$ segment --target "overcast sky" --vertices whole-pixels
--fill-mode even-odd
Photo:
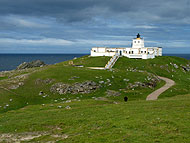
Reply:
[[[145,46],[156,46],[163,47],[164,53],[190,53],[190,0],[111,0],[0,0],[0,53],[89,53],[92,46],[121,47],[130,47],[132,38],[136,37],[137,33],[140,33],[145,40]]]

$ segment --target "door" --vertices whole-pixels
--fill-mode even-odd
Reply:
[[[120,57],[122,55],[122,51],[120,51]]]

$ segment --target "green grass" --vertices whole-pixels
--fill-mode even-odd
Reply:
[[[46,141],[57,140],[57,142],[89,142],[93,143],[100,142],[127,142],[131,143],[138,142],[145,142],[149,143],[156,142],[190,142],[189,136],[190,132],[189,128],[190,124],[189,120],[190,118],[190,110],[189,112],[190,104],[190,95],[186,95],[184,96],[178,96],[171,98],[166,98],[161,100],[148,102],[146,101],[130,101],[126,103],[122,102],[117,102],[120,104],[113,104],[112,100],[104,101],[96,101],[91,99],[80,101],[82,102],[76,101],[68,103],[51,104],[43,105],[35,105],[26,107],[18,110],[5,113],[0,118],[0,133],[10,133],[14,135],[25,132],[46,132],[47,134],[35,139],[31,140],[35,142],[39,141],[41,142]],[[50,135],[68,135],[67,139],[54,138]],[[72,108],[69,110],[65,109],[68,104]],[[61,105],[63,108],[57,108]]]
[[[81,58],[78,58],[74,60],[73,61],[75,65],[82,65],[86,67],[105,67],[105,66],[110,59],[112,57],[93,57],[85,56]]]
[[[35,83],[36,79],[40,78],[43,79],[51,78],[52,79],[56,79],[54,83],[58,82],[62,82],[71,84],[77,82],[82,82],[88,80],[92,80],[98,83],[100,82],[98,81],[107,81],[109,78],[111,82],[111,86],[107,86],[103,87],[96,92],[89,94],[84,95],[83,99],[88,99],[94,96],[94,97],[105,96],[105,91],[108,89],[119,91],[121,89],[125,89],[128,84],[123,79],[127,78],[131,81],[129,82],[141,81],[143,82],[148,75],[147,73],[131,72],[125,73],[127,72],[119,71],[115,72],[111,71],[101,70],[93,70],[85,68],[78,68],[70,66],[67,66],[60,64],[52,66],[41,71],[37,72],[33,74],[25,81],[25,85],[15,90],[12,90],[15,94],[4,91],[4,93],[0,94],[0,106],[4,106],[9,103],[9,107],[4,108],[0,108],[0,112],[4,112],[10,110],[16,109],[29,105],[48,103],[54,103],[54,99],[55,100],[61,101],[60,98],[74,98],[77,96],[81,96],[79,95],[73,95],[69,94],[60,96],[61,95],[50,93],[49,89],[53,83],[49,85],[36,85]],[[147,94],[152,92],[154,90],[150,89],[139,89],[139,91],[128,91],[127,96],[132,100],[136,100],[136,98],[145,100],[144,99],[146,98]],[[49,95],[49,97],[45,98],[41,97],[43,96],[38,96],[40,91],[42,91]],[[123,97],[127,95],[125,92],[121,92],[122,96],[113,99],[117,100],[123,100]],[[72,76],[75,76],[80,77],[74,80],[69,80]],[[158,87],[159,87],[164,84],[162,83],[164,82],[160,82]],[[14,100],[14,102],[9,102],[10,98]],[[141,93],[139,97],[137,96],[140,92]],[[96,77],[101,77],[101,80],[100,78]],[[111,77],[114,76],[114,78]]]
[[[189,84],[190,86],[190,77],[189,73],[184,73],[181,68],[176,69],[169,63],[176,63],[180,68],[180,64],[185,65],[189,63],[189,61],[181,58],[171,57],[162,57],[158,57],[154,59],[144,60],[129,59],[124,57],[119,59],[116,63],[113,71],[99,70],[93,70],[86,68],[79,68],[68,65],[68,61],[47,67],[41,70],[30,75],[30,77],[26,80],[24,85],[15,90],[11,90],[11,93],[1,88],[0,97],[0,112],[5,112],[11,110],[18,109],[28,105],[31,105],[47,103],[54,103],[54,99],[55,100],[61,101],[62,96],[68,99],[71,98],[74,98],[81,95],[70,95],[70,94],[59,96],[61,95],[50,93],[49,89],[53,83],[49,85],[36,85],[35,82],[37,78],[45,79],[50,78],[55,80],[54,83],[58,82],[62,82],[71,84],[77,82],[82,82],[88,80],[92,80],[98,83],[100,81],[107,81],[107,79],[111,79],[111,86],[105,86],[93,93],[84,95],[82,99],[88,99],[92,97],[104,97],[107,89],[118,91],[122,94],[118,97],[109,97],[116,101],[122,101],[124,96],[128,96],[129,100],[145,100],[147,95],[157,89],[164,85],[163,81],[159,83],[155,89],[143,88],[137,88],[134,90],[127,90],[126,87],[129,83],[133,83],[137,81],[145,82],[149,72],[158,75],[166,77],[174,80],[177,84],[171,88],[171,89],[163,93],[159,98],[172,96],[184,94],[188,94],[190,91]],[[109,59],[109,57],[91,57],[86,56],[73,60],[75,65],[83,63],[82,64],[87,67],[94,66],[101,66],[105,64]],[[40,90],[49,95],[46,99],[39,95]],[[80,77],[74,80],[69,80],[72,76]],[[132,71],[128,70],[133,69],[141,70],[144,72]],[[167,68],[160,68],[160,66],[163,66],[168,64]],[[129,82],[126,82],[122,79],[129,79]],[[11,98],[14,102],[9,102]],[[10,106],[4,108],[7,104]],[[176,72],[172,72],[173,69]],[[171,75],[175,75],[172,78]]]
[[[145,71],[161,76],[166,77],[175,81],[176,83],[176,85],[174,86],[169,90],[163,93],[159,98],[175,96],[176,95],[186,94],[190,93],[190,73],[188,72],[184,72],[184,70],[180,67],[190,63],[189,60],[183,59],[184,58],[175,57],[163,56],[161,57],[156,57],[155,59],[141,60],[125,58],[125,57],[119,59],[117,63],[115,64],[114,68],[115,68],[126,71],[128,69],[132,68],[141,70]],[[178,65],[179,67],[178,69],[174,68],[174,66],[170,64],[170,63]]]
[[[3,76],[5,77],[0,77],[0,80],[7,79],[9,77]]]
[[[0,142],[8,142],[1,140],[1,134],[7,133],[18,138],[21,136],[26,137],[27,134],[40,134],[42,136],[27,141],[35,142],[46,142],[50,141],[65,142],[119,142],[168,142],[190,142],[189,137],[190,131],[188,128],[190,125],[189,120],[190,94],[190,76],[189,72],[185,72],[180,66],[189,64],[189,61],[181,58],[164,56],[153,59],[143,60],[130,59],[123,57],[117,61],[112,71],[104,70],[93,70],[85,67],[104,67],[111,57],[91,57],[86,56],[72,60],[75,65],[83,65],[83,68],[76,67],[69,65],[69,61],[64,62],[42,68],[36,68],[34,72],[24,81],[24,85],[14,90],[5,90],[9,85],[10,78],[6,80],[1,80],[0,85]],[[91,80],[97,83],[100,81],[105,81],[110,80],[111,85],[106,84],[96,91],[89,94],[79,94],[75,95],[69,94],[64,95],[52,94],[49,90],[52,84],[59,82],[70,84]],[[149,102],[145,101],[147,95],[164,85],[166,83],[162,81],[158,83],[155,89],[145,88],[134,88],[134,90],[125,88],[130,84],[138,81],[142,82],[146,82],[148,76],[152,76],[152,74],[167,77],[175,81],[177,84],[159,96],[159,100]],[[48,84],[35,85],[35,80],[38,79],[54,79],[54,83]],[[106,92],[108,89],[118,91],[122,95],[115,97],[106,97]],[[12,78],[18,75],[34,71],[31,69],[26,71],[11,73]],[[49,95],[46,99],[39,95],[40,90]],[[124,96],[128,96],[129,100],[126,104],[123,100]],[[72,103],[63,103],[62,98],[66,100],[72,100]],[[94,100],[93,97],[101,97],[102,100]],[[180,67],[176,69],[172,64],[176,64]],[[68,139],[63,139],[63,135],[68,135]],[[67,105],[71,106],[70,110],[65,109]],[[80,77],[70,81],[73,76]],[[128,83],[122,79],[129,79]],[[62,105],[62,109],[57,107]],[[6,77],[11,76],[7,73]],[[26,140],[22,142],[27,142]]]

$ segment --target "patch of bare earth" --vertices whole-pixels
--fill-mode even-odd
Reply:
[[[56,134],[52,134],[45,132],[28,132],[26,133],[21,133],[13,134],[9,133],[5,134],[0,134],[0,142],[13,143],[13,142],[15,143],[19,143],[25,141],[33,141],[31,140],[36,139],[43,136],[50,136],[54,138],[54,140],[52,141],[48,141],[52,143],[53,143],[57,140],[63,140],[69,137],[67,136],[69,135],[62,134],[64,135]]]
[[[33,73],[44,69],[45,68],[36,69],[38,68],[31,68],[31,69],[15,70],[10,71],[6,71],[0,72],[0,76],[3,77],[9,77],[6,79],[0,80],[0,88],[5,90],[9,92],[10,92],[11,89],[15,89],[19,88],[19,87],[24,85],[24,81],[29,77],[29,75]]]

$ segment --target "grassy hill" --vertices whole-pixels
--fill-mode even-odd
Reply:
[[[40,68],[36,68],[19,71],[15,71],[1,74],[0,83],[0,142],[11,142],[15,141],[32,142],[45,142],[49,141],[60,142],[148,142],[189,142],[188,138],[190,133],[188,129],[190,113],[188,109],[190,105],[189,86],[190,84],[189,61],[181,58],[165,56],[147,60],[142,60],[130,59],[123,57],[118,60],[112,71],[102,70],[94,70],[86,67],[103,67],[111,57],[91,57],[85,56],[74,60]],[[86,81],[92,81],[102,86],[89,94],[60,94],[50,92],[50,88],[55,84],[61,82],[65,84],[72,85],[76,83],[82,83]],[[147,95],[164,85],[164,81],[157,81],[155,87],[138,87],[128,88],[136,83],[149,83],[151,79],[154,79],[156,75],[167,77],[175,81],[176,85],[161,95],[158,101],[145,101]],[[107,96],[109,90],[120,94],[120,96]],[[122,100],[126,95],[129,99],[127,103]],[[19,88],[13,89],[9,88],[16,85],[20,84]],[[37,81],[52,81],[47,83],[41,82],[37,85]],[[72,65],[82,65],[85,67],[77,67]],[[42,91],[44,96],[40,95]]]

